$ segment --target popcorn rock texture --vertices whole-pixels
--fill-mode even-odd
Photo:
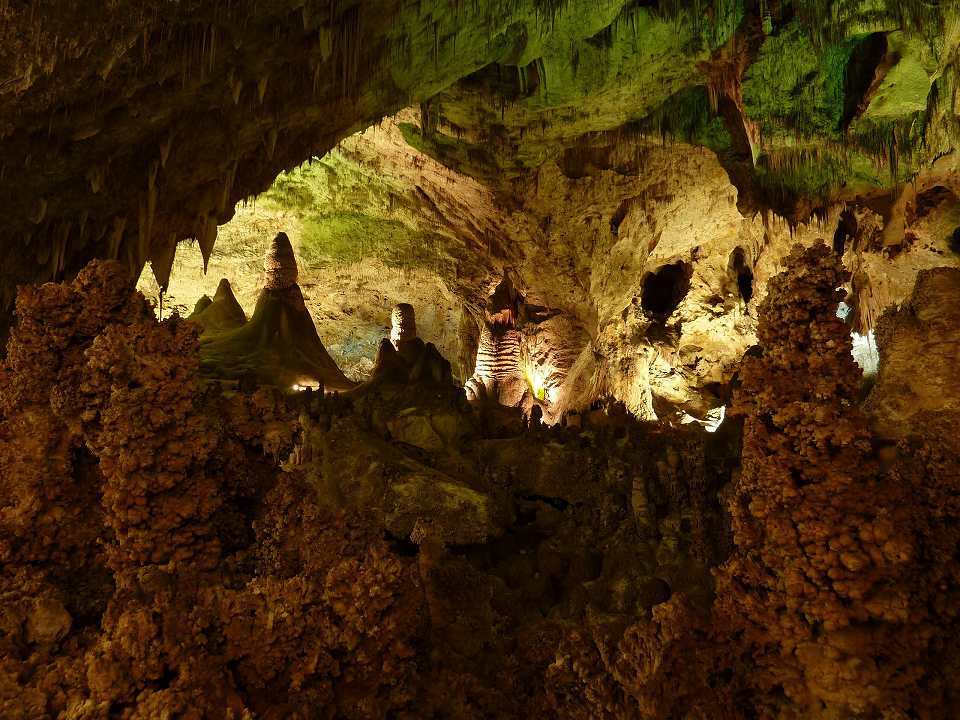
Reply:
[[[843,276],[827,246],[821,245],[789,256],[789,271],[774,279],[760,311],[759,335],[762,352],[745,359],[734,411],[745,418],[741,477],[734,487],[730,505],[736,550],[717,575],[716,625],[728,628],[755,664],[748,677],[763,712],[772,713],[784,700],[819,717],[951,717],[957,709],[956,650],[944,641],[956,630],[957,564],[943,555],[943,548],[956,546],[957,442],[938,443],[941,432],[913,435],[912,441],[885,454],[893,459],[885,466],[875,452],[865,417],[857,405],[860,374],[851,357],[849,331],[834,313]]]
[[[298,267],[292,246],[286,233],[281,232],[276,235],[267,251],[264,263],[264,287],[268,289],[280,290],[288,288],[296,284],[298,277]]]
[[[873,436],[858,403],[861,377],[851,361],[848,329],[834,314],[842,274],[830,249],[817,246],[794,253],[760,308],[760,346],[745,357],[731,417],[715,432],[641,424],[616,403],[568,418],[565,429],[525,424],[520,409],[476,410],[452,382],[449,363],[422,340],[395,347],[384,338],[375,380],[343,396],[234,385],[202,379],[198,325],[175,317],[158,323],[117,263],[92,263],[73,282],[23,289],[0,381],[0,716],[21,719],[194,718],[505,718],[733,720],[752,718],[952,718],[958,714],[960,571],[955,555],[960,538],[960,452],[952,410],[925,408],[898,438]]]

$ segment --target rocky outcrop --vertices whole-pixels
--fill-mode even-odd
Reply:
[[[245,378],[285,388],[308,386],[345,390],[355,385],[346,378],[326,351],[306,308],[301,290],[296,283],[297,267],[290,241],[285,233],[279,233],[268,250],[264,265],[264,286],[251,320],[239,328],[205,336],[201,348],[204,372],[215,377],[234,380]]]
[[[920,272],[911,297],[900,308],[888,310],[878,321],[876,333],[880,354],[880,371],[865,408],[877,432],[885,437],[899,439],[912,433],[923,417],[933,415],[960,416],[960,382],[957,375],[957,359],[960,348],[960,308],[956,301],[960,288],[960,268],[939,268]]]
[[[956,593],[955,570],[940,565],[938,549],[956,536],[945,516],[956,511],[952,502],[930,514],[929,497],[951,492],[959,476],[939,459],[923,462],[931,487],[923,491],[904,476],[906,466],[877,455],[865,415],[856,404],[861,375],[851,356],[848,330],[835,314],[843,274],[829,247],[821,244],[805,251],[797,248],[788,260],[793,269],[774,279],[760,309],[759,339],[762,351],[745,359],[734,412],[745,417],[742,473],[729,500],[736,548],[719,572],[714,623],[744,644],[742,652],[756,664],[745,678],[756,694],[756,704],[774,715],[785,700],[792,706],[826,714],[926,714],[935,706],[939,717],[949,715],[957,688],[949,675],[958,659],[935,638],[951,635],[957,618],[941,602]],[[916,443],[939,442],[932,432]]]
[[[224,278],[220,281],[213,299],[204,296],[199,300],[195,309],[188,319],[201,325],[204,334],[213,334],[238,328],[247,323],[247,317],[235,296],[228,280]]]

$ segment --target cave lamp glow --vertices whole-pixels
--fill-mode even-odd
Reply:
[[[526,363],[523,369],[524,376],[533,394],[538,400],[551,403],[555,402],[556,388],[547,388],[547,381],[554,370],[547,366],[536,366],[531,363]]]

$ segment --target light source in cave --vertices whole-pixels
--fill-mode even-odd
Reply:
[[[874,331],[871,327],[866,333],[860,333],[856,331],[851,332],[852,346],[852,354],[856,363],[867,376],[875,375],[879,365],[879,354]],[[836,317],[849,323],[854,309],[846,302],[842,301],[837,304]],[[840,287],[837,291],[842,291],[846,288]]]
[[[687,413],[683,413],[680,422],[682,424],[699,424],[707,433],[715,433],[720,427],[725,420],[726,412],[726,406],[719,406],[708,411],[703,419],[699,419]]]
[[[865,375],[869,376],[876,375],[879,367],[879,353],[875,337],[874,329],[870,329],[866,334],[862,334],[855,332],[851,332],[852,342],[852,354],[856,363],[861,369]]]
[[[538,401],[551,403],[555,402],[556,388],[548,388],[547,383],[551,374],[551,368],[544,366],[538,366],[528,360],[523,363],[523,374],[533,395]]]

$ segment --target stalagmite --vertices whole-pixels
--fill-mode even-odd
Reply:
[[[268,289],[286,289],[296,284],[298,277],[298,269],[292,246],[286,233],[281,232],[276,235],[267,251],[264,263],[264,287]]]
[[[247,321],[244,310],[237,300],[230,283],[226,278],[222,278],[219,283],[213,299],[203,296],[197,304],[189,319],[200,324],[203,328],[203,335],[227,331],[242,327]]]
[[[390,339],[395,348],[399,348],[400,344],[417,338],[417,331],[415,317],[415,312],[413,306],[407,303],[402,303],[394,306],[391,315],[391,332]]]
[[[264,258],[263,288],[250,321],[235,329],[222,332],[212,332],[203,338],[202,355],[205,371],[213,376],[234,380],[251,376],[261,383],[275,384],[287,390],[317,385],[337,390],[352,389],[355,384],[346,378],[324,347],[297,283],[298,271],[294,253],[287,234],[280,232],[271,243]],[[233,296],[229,285],[221,285],[222,297],[203,311],[204,317]]]
[[[491,328],[489,324],[484,324],[481,333],[477,355],[475,375],[481,379],[499,381],[513,379],[521,377],[520,359],[521,355],[520,334],[517,330],[512,328],[502,329]]]

